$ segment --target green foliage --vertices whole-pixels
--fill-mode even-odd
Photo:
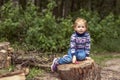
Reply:
[[[20,27],[19,24],[20,26],[19,21],[19,17],[18,17],[20,13],[19,12],[18,6],[14,7],[16,6],[12,6],[14,5],[10,2],[1,7],[1,11],[0,9],[1,14],[0,29],[0,38],[3,39],[4,38],[6,40],[16,40],[18,37],[20,33],[19,32]],[[14,38],[12,37],[15,36]]]
[[[116,52],[120,51],[120,48],[118,44],[120,44],[120,35],[119,31],[120,33],[119,26],[120,28],[120,24],[119,21],[120,23],[120,18],[116,18],[115,20],[115,17],[112,13],[110,14],[103,20],[102,20],[100,24],[103,26],[103,31],[105,35],[104,34],[103,39],[99,45],[103,48],[108,51],[116,51]]]
[[[34,49],[34,46],[37,50],[44,51],[58,51],[65,50],[67,46],[66,45],[68,42],[69,41],[65,39],[69,39],[68,38],[67,34],[70,34],[71,18],[70,20],[68,19],[64,19],[58,20],[61,22],[57,23],[57,22],[54,16],[53,16],[50,8],[54,8],[49,6],[53,6],[54,6],[54,4],[52,5],[51,3],[49,4],[48,5],[48,9],[47,9],[42,13],[38,16],[34,17],[33,21],[32,19],[33,25],[35,27],[30,27],[28,31],[27,29],[26,42],[28,45],[29,43],[29,48],[32,49]],[[61,34],[62,33],[64,34]]]
[[[28,22],[28,24],[30,24],[30,23],[31,22],[31,24],[31,25],[29,25],[29,27],[28,31],[27,29],[27,34],[25,40],[27,44],[28,44],[30,49],[35,49],[33,48],[39,49],[44,51],[45,50],[49,48],[50,48],[50,43],[49,45],[48,40],[49,42],[52,40],[49,40],[49,36],[50,36],[54,33],[50,32],[52,28],[56,28],[55,18],[51,16],[53,15],[49,12],[50,8],[48,11],[46,9],[45,12],[42,13],[37,16],[37,14],[34,15],[36,16],[31,16],[33,14],[30,14],[30,16],[32,19],[27,19],[30,20],[32,21],[29,22],[30,21],[26,21]],[[26,19],[28,18],[27,14],[28,15],[30,11],[31,12],[28,8],[28,11],[26,15]]]
[[[89,31],[91,35],[92,47],[93,51],[99,50],[99,49],[103,50],[112,51],[120,51],[119,45],[117,44],[120,44],[120,28],[119,30],[120,24],[120,16],[116,16],[111,13],[103,19],[100,18],[98,13],[96,12],[86,11],[82,9],[77,12],[74,13],[64,19],[65,18],[55,18],[55,17],[52,13],[53,8],[57,5],[56,4],[54,0],[50,0],[48,6],[47,4],[47,8],[42,10],[41,12],[38,12],[38,9],[33,3],[29,2],[25,10],[22,10],[21,6],[13,5],[12,2],[9,2],[2,6],[0,10],[0,16],[1,14],[0,21],[0,41],[10,41],[10,42],[15,44],[15,43],[19,44],[23,46],[23,49],[31,50],[35,50],[53,52],[60,52],[65,51],[68,49],[69,45],[70,37],[73,32],[73,30],[72,26],[73,22],[77,17],[81,17],[86,19],[88,21],[88,25]]]

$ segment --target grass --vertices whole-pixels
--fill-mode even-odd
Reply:
[[[95,61],[96,63],[100,65],[104,65],[104,63],[108,60],[116,58],[120,58],[120,54],[114,53],[103,53],[101,54],[94,54],[91,56]]]
[[[35,76],[40,75],[44,73],[44,70],[43,70],[39,68],[33,67],[34,68],[30,68],[30,71],[28,76],[27,74],[27,79],[25,80],[30,80],[35,77]]]

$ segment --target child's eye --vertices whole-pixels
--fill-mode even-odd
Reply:
[[[82,26],[83,29],[85,26]]]
[[[78,26],[79,29],[81,26]]]

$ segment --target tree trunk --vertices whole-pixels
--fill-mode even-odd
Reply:
[[[100,68],[96,65],[93,59],[87,59],[89,60],[79,61],[78,64],[74,64],[70,63],[72,64],[66,64],[60,65],[56,68],[58,68],[58,72],[61,79],[64,80],[101,80],[100,72]]]
[[[13,72],[5,74],[0,75],[0,80],[25,80],[26,78],[25,77],[25,73],[22,71],[17,71]]]
[[[119,15],[120,11],[120,0],[114,0],[116,1],[115,6],[115,14]]]
[[[0,0],[0,6],[4,5],[3,4],[3,0]]]
[[[22,7],[24,11],[26,9],[27,1],[25,0],[19,0],[19,3]]]

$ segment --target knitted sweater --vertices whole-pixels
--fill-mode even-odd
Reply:
[[[90,50],[90,34],[87,32],[86,32],[82,34],[80,34],[76,32],[74,32],[71,37],[70,42],[70,48],[72,56],[75,55],[76,51],[79,50],[85,50],[86,56],[89,56]]]

